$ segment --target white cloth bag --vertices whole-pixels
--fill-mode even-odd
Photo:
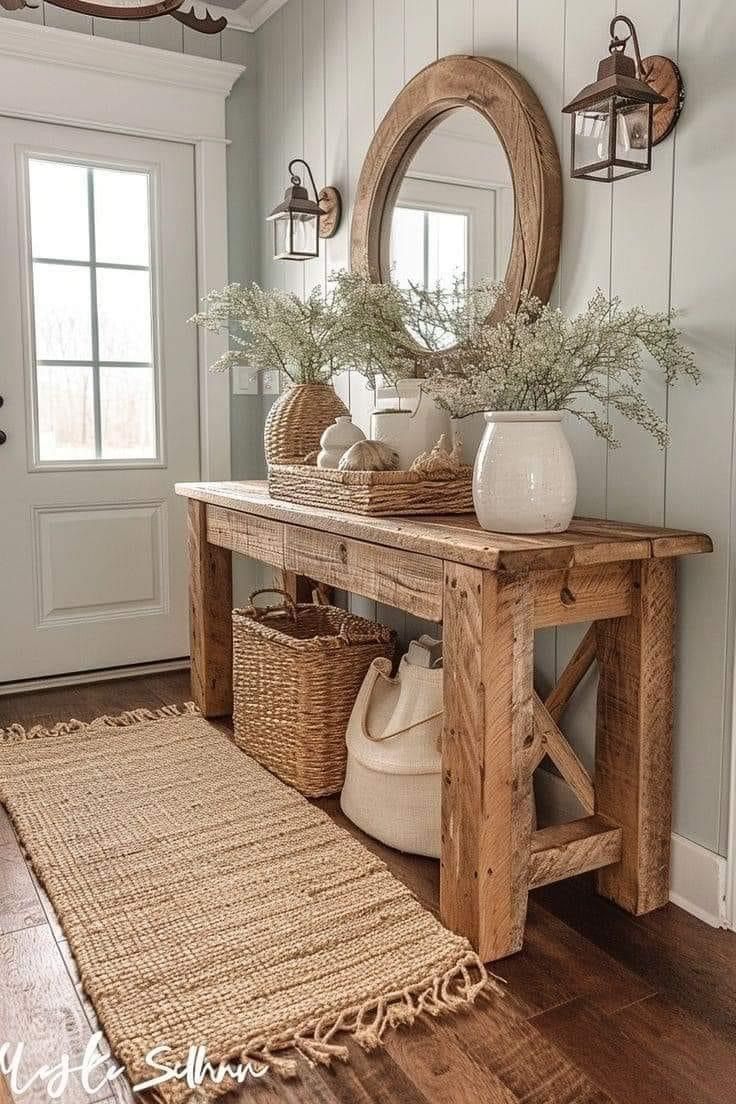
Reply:
[[[345,783],[341,798],[341,808],[351,821],[372,837],[402,851],[438,858],[440,854],[441,820],[441,766],[440,745],[443,707],[442,670],[417,667],[403,657],[396,678],[390,678],[391,663],[380,657],[371,664],[355,703],[347,730],[348,759]]]

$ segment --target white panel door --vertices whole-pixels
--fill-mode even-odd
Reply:
[[[0,252],[2,361],[0,365],[0,514],[2,521],[0,683],[179,657],[188,653],[183,501],[173,494],[174,481],[199,478],[197,337],[187,320],[197,308],[193,147],[5,118],[0,120]]]

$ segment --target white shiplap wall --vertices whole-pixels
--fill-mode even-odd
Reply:
[[[650,394],[673,428],[673,445],[665,455],[634,427],[617,426],[624,447],[610,452],[582,427],[570,430],[580,478],[581,513],[707,530],[717,543],[714,555],[684,561],[681,570],[676,744],[675,831],[715,851],[726,849],[726,765],[729,754],[732,618],[731,560],[736,276],[736,215],[732,197],[736,168],[736,6],[726,0],[628,0],[623,9],[636,21],[645,52],[679,56],[689,99],[675,135],[655,151],[653,173],[608,187],[565,179],[563,250],[554,299],[570,312],[579,309],[596,286],[653,309],[682,308],[682,324],[704,370],[703,386],[667,390],[653,379]],[[452,52],[481,53],[517,65],[542,99],[558,138],[563,165],[569,160],[569,136],[559,111],[563,103],[594,76],[596,63],[607,49],[608,22],[617,10],[613,0],[291,0],[257,32],[260,117],[260,203],[264,209],[275,203],[284,189],[288,157],[306,155],[320,180],[341,187],[348,216],[320,260],[307,266],[272,263],[265,226],[261,238],[261,277],[266,284],[303,290],[324,282],[327,272],[348,262],[349,213],[363,159],[377,123],[405,81],[428,62]],[[572,628],[545,634],[537,643],[542,680],[560,671],[583,631]],[[594,700],[592,678],[570,712],[568,727],[583,756],[590,757]],[[369,407],[361,379],[339,383],[359,419]],[[391,618],[403,629],[403,614]]]

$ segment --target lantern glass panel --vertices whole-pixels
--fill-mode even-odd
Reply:
[[[607,166],[610,159],[610,142],[612,111],[613,104],[609,97],[590,106],[575,112],[573,118],[573,146],[574,152],[573,169],[575,173],[596,171],[596,176],[603,171],[603,178],[607,180]]]
[[[651,124],[652,104],[631,103],[617,98],[615,105],[617,123],[616,128],[615,161],[617,165],[631,169],[639,169],[644,171],[649,168],[651,147]]]
[[[318,244],[318,218],[317,214],[311,214],[298,212],[292,215],[292,254],[299,256],[318,256],[319,251]]]

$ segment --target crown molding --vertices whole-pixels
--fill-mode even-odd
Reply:
[[[241,6],[234,10],[222,8],[218,9],[219,14],[225,15],[228,20],[228,28],[253,33],[285,4],[288,0],[246,0]],[[212,11],[212,5],[208,5]]]
[[[137,44],[47,27],[18,20],[4,20],[0,41],[0,56],[74,68],[78,70],[143,80],[149,83],[165,84],[226,97],[244,68],[240,65],[149,47],[142,48]]]

